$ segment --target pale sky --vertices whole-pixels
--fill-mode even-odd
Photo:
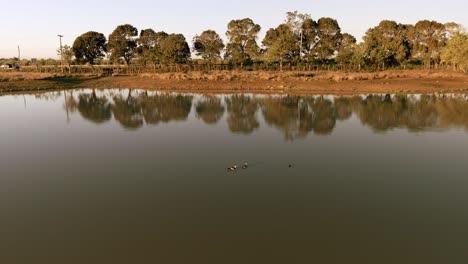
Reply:
[[[58,58],[56,51],[59,46],[58,34],[64,35],[63,44],[72,45],[76,37],[88,31],[102,32],[107,37],[118,25],[129,23],[139,30],[148,28],[169,33],[183,33],[190,45],[194,36],[208,29],[214,29],[224,40],[228,22],[233,19],[250,18],[263,28],[259,36],[259,43],[267,30],[284,22],[287,11],[297,11],[311,15],[314,20],[324,17],[331,17],[337,19],[343,32],[350,33],[360,40],[368,29],[375,26],[384,19],[413,24],[422,19],[436,20],[442,23],[456,22],[468,27],[468,0],[446,0],[442,1],[420,0],[356,0],[352,1],[336,0],[317,1],[313,0],[243,0],[231,1],[199,0],[195,1],[183,0],[168,1],[152,0],[20,0],[0,0],[1,19],[0,28],[0,58],[8,58],[17,56],[17,45],[21,46],[21,58]]]

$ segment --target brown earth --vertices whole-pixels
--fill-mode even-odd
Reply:
[[[273,72],[221,71],[205,73],[201,72],[177,73],[150,73],[135,75],[121,75],[105,77],[86,75],[75,76],[40,73],[12,72],[0,72],[0,93],[27,91],[50,90],[81,88],[135,88],[151,90],[210,93],[276,93],[299,94],[357,94],[380,93],[468,93],[468,74],[447,71],[394,70],[372,73],[362,72],[358,73],[336,72]]]

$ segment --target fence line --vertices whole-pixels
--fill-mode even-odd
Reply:
[[[74,74],[94,74],[108,76],[115,74],[130,74],[155,73],[196,72],[223,71],[241,70],[250,71],[280,71],[280,67],[279,63],[273,63],[269,64],[261,63],[251,65],[242,67],[230,64],[172,64],[140,65],[135,64],[127,65],[78,65],[64,66],[64,72]],[[362,67],[358,65],[324,64],[303,64],[299,65],[285,64],[282,68],[283,71],[317,72],[324,71],[347,71],[351,72],[370,71],[376,71],[398,69],[409,69],[428,70],[435,69],[457,71],[465,72],[464,68],[460,66],[451,64],[412,65],[393,67]],[[62,68],[58,65],[41,66],[37,65],[35,66],[23,66],[18,71],[25,72],[56,73],[62,73]]]

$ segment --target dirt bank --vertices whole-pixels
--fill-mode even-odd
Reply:
[[[136,88],[152,90],[220,93],[237,93],[241,92],[258,93],[324,94],[351,94],[374,93],[468,93],[468,74],[443,71],[424,71],[400,70],[371,73],[321,72],[267,72],[225,71],[205,73],[200,72],[180,73],[144,74],[128,76],[113,76],[109,77],[89,76],[70,76],[39,73],[5,72],[0,72],[0,92],[34,91],[39,90],[85,88]]]

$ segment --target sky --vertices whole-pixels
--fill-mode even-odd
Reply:
[[[368,29],[377,25],[381,20],[394,20],[401,23],[412,24],[424,19],[435,20],[442,23],[453,22],[468,26],[468,0],[446,0],[442,1],[420,0],[356,0],[352,1],[336,0],[317,1],[313,0],[238,0],[234,1],[230,0],[170,0],[166,1],[154,0],[38,0],[0,0],[1,21],[0,26],[0,58],[17,57],[17,45],[21,50],[21,58],[58,58],[56,50],[59,46],[58,34],[63,35],[63,45],[72,45],[76,37],[88,31],[102,32],[107,37],[119,25],[129,23],[139,30],[148,28],[169,33],[183,33],[190,45],[194,36],[208,29],[215,30],[224,40],[228,22],[234,19],[250,18],[262,27],[259,37],[259,44],[268,29],[275,27],[284,22],[287,12],[296,10],[301,13],[310,14],[315,21],[324,16],[337,19],[343,32],[350,33],[360,40]]]

